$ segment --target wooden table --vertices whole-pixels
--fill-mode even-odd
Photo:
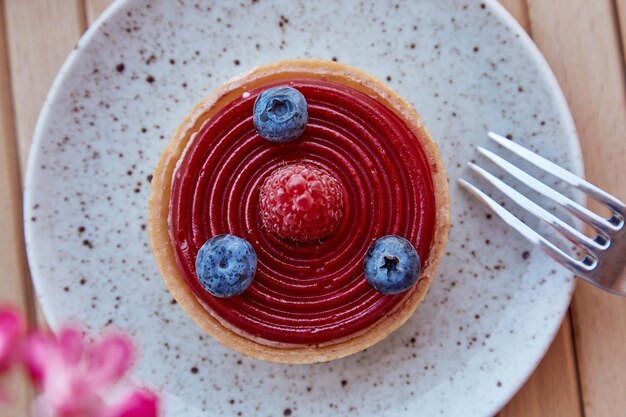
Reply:
[[[36,306],[28,272],[23,242],[21,201],[24,170],[34,126],[47,91],[60,66],[81,35],[111,0],[0,0],[0,302],[8,301],[25,309],[32,323],[44,323]],[[554,71],[565,93],[575,119],[582,146],[588,179],[626,201],[626,137],[626,101],[624,47],[626,43],[626,0],[501,0],[503,4],[534,39]],[[626,416],[626,300],[611,296],[581,282],[576,290],[570,310],[554,342],[538,368],[520,392],[498,415],[505,417],[575,417],[579,416],[596,417]],[[0,410],[0,416],[23,416],[33,394],[21,376],[8,383],[15,399],[14,406]]]

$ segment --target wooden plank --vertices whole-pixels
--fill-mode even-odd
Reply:
[[[85,5],[87,21],[90,26],[108,6],[113,3],[114,0],[85,0]]]
[[[35,124],[45,97],[60,67],[69,53],[77,42],[85,27],[84,9],[82,1],[56,0],[5,0],[6,27],[17,134],[21,170],[24,170]]]
[[[576,367],[571,330],[571,324],[569,315],[567,315],[549,350],[533,374],[521,390],[499,414],[500,417],[532,417],[536,416],[571,417],[581,416],[581,412]],[[532,36],[531,21],[529,17],[526,0],[500,0],[501,4],[513,15],[524,29]]]
[[[615,4],[618,19],[619,31],[621,36],[620,40],[621,40],[622,53],[625,61],[626,61],[626,0],[616,0],[616,6]]]
[[[13,105],[19,163],[20,169],[23,177],[34,128],[45,97],[60,67],[86,27],[83,3],[79,0],[72,1],[62,0],[4,0],[5,22],[11,86],[13,95]],[[45,319],[37,303],[35,307],[37,321],[41,326],[45,325]]]
[[[584,155],[587,175],[589,180],[626,201],[626,184],[623,180],[623,168],[626,164],[626,147],[623,133],[626,129],[626,86],[624,80],[624,64],[614,4],[611,0],[529,0],[529,13],[535,38],[558,78],[566,95],[576,122]],[[625,415],[626,399],[624,393],[626,382],[626,320],[626,300],[608,294],[581,282],[574,296],[572,307],[573,325],[585,416],[599,417]]]
[[[17,156],[16,140],[13,119],[13,112],[10,92],[11,90],[5,32],[0,30],[0,214],[0,231],[0,265],[2,265],[2,278],[0,282],[0,302],[14,301],[20,306],[25,307],[30,299],[30,289],[28,271],[24,250],[22,231],[21,189],[20,171]],[[0,23],[5,20],[0,8]]]
[[[0,3],[0,214],[0,262],[2,272],[0,283],[0,306],[9,303],[23,311],[31,322],[34,318],[32,293],[24,249],[22,231],[20,172],[17,160],[17,151],[11,97],[11,90],[7,49],[6,44],[3,4]],[[34,395],[24,375],[16,374],[2,381],[3,388],[9,390],[8,394],[12,402],[2,409],[2,417],[17,417],[23,415]]]

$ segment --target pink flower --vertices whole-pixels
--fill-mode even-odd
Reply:
[[[25,327],[23,318],[15,309],[8,307],[0,307],[0,376],[10,371],[20,360],[21,347],[25,336]],[[0,405],[9,402],[7,393],[0,387]]]
[[[24,336],[24,321],[21,315],[15,309],[8,307],[0,308],[0,373],[6,372],[16,363],[19,358],[20,346]]]
[[[143,417],[156,416],[158,413],[157,404],[158,406],[158,400],[156,396],[150,392],[137,390],[129,396],[111,409],[107,417]]]
[[[133,359],[132,346],[127,338],[118,334],[112,334],[88,344],[77,329],[65,328],[57,336],[35,332],[27,340],[25,362],[26,366],[41,394],[34,406],[33,413],[38,417],[150,417],[157,416],[157,400],[155,396],[139,391],[134,393],[119,404],[111,406],[104,399],[107,390],[120,380],[129,369]]]

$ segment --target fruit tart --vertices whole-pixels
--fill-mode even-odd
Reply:
[[[153,253],[165,283],[184,311],[207,333],[226,346],[254,358],[283,363],[313,363],[336,359],[362,350],[387,337],[413,314],[432,282],[446,242],[449,225],[449,200],[446,175],[439,151],[415,110],[388,86],[360,70],[335,62],[292,60],[259,67],[224,84],[197,105],[174,133],[155,168],[149,205],[149,232]]]

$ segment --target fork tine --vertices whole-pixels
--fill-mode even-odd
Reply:
[[[529,227],[476,187],[463,179],[459,179],[459,184],[472,194],[493,211],[510,226],[516,230],[532,243],[540,248],[558,262],[565,266],[577,275],[584,271],[589,271],[595,268],[597,263],[594,258],[594,262],[588,265],[574,259],[555,246]]]
[[[609,245],[607,240],[603,245],[588,237],[529,199],[484,169],[471,162],[467,164],[477,173],[510,198],[523,208],[535,215],[547,224],[563,234],[565,237],[574,243],[582,246],[591,251],[598,250],[605,250]]]
[[[607,233],[612,230],[615,231],[621,229],[617,225],[613,224],[603,217],[591,211],[556,191],[496,154],[482,147],[478,147],[479,152],[520,181],[541,194],[551,199],[562,206],[577,217],[589,223],[598,229]]]
[[[489,132],[488,136],[502,146],[519,156],[530,162],[534,165],[572,185],[580,190],[585,192],[595,199],[605,204],[620,215],[622,222],[626,213],[626,205],[616,198],[585,180],[575,175],[563,168],[520,145],[494,132]]]

